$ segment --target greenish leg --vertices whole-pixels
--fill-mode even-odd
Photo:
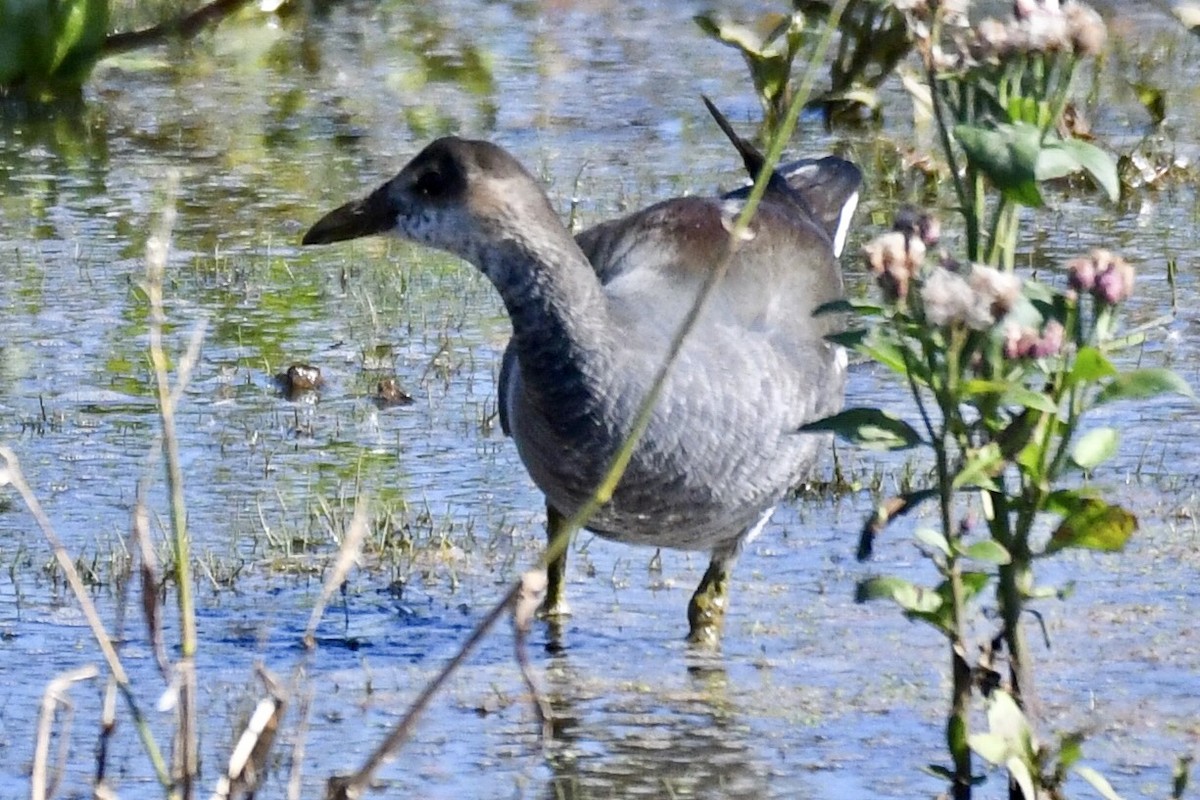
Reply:
[[[570,609],[565,597],[565,576],[567,556],[566,543],[564,541],[562,552],[550,561],[547,567],[547,588],[541,611],[542,616],[554,618],[570,615]],[[548,544],[552,544],[560,534],[565,535],[565,517],[554,508],[547,503],[547,530]]]
[[[715,550],[705,574],[689,603],[688,614],[690,629],[688,640],[691,644],[715,649],[720,644],[728,602],[728,585],[740,548],[740,542],[728,547]]]

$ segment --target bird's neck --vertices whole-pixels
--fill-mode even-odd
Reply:
[[[549,236],[540,236],[536,242],[519,236],[494,242],[480,258],[481,266],[501,295],[510,318],[524,386],[531,398],[564,413],[585,413],[598,392],[603,392],[611,361],[614,340],[603,290],[596,274],[572,238],[561,228]]]

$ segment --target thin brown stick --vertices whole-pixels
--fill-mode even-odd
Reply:
[[[96,776],[93,791],[94,798],[113,794],[107,785],[108,757],[116,730],[116,719],[117,685],[114,679],[110,676],[106,683],[101,720],[100,738],[97,749],[97,755]]]
[[[291,757],[291,766],[287,788],[287,800],[301,800],[302,790],[303,761],[305,752],[305,743],[308,729],[313,692],[307,689],[300,697],[298,704],[298,719],[294,733],[294,739]],[[293,685],[297,683],[295,675]]]
[[[147,453],[145,472],[138,483],[131,524],[129,552],[140,555],[139,574],[143,616],[161,676],[169,684],[171,668],[162,631],[161,607],[158,601],[160,571],[150,527],[149,511],[146,500],[152,480],[151,476],[163,452],[163,437],[160,431],[151,444]],[[175,383],[171,393],[172,407],[176,407],[190,382],[205,336],[206,322],[202,321],[193,328],[187,348],[179,360]],[[127,584],[122,583],[119,593],[119,602],[123,610],[127,597]]]
[[[169,681],[170,663],[163,634],[161,612],[158,601],[159,569],[149,529],[149,516],[145,501],[144,482],[142,481],[138,491],[133,512],[132,534],[139,559],[138,572],[140,579],[141,602],[144,620],[160,674],[165,681]]]
[[[49,800],[55,794],[65,763],[69,739],[70,721],[66,722],[60,737],[59,754],[52,774],[50,773],[49,754],[53,724],[57,711],[61,707],[69,711],[73,709],[68,693],[71,684],[81,681],[93,679],[99,675],[99,670],[92,664],[62,674],[50,681],[44,693],[40,712],[31,777],[31,800]]]
[[[102,50],[102,56],[106,57],[129,51],[162,43],[171,38],[184,39],[193,38],[209,25],[215,24],[242,8],[250,0],[216,0],[191,13],[182,15],[142,30],[110,34],[105,40]]]
[[[259,664],[258,672],[267,689],[268,695],[260,699],[255,708],[230,756],[225,774],[219,780],[210,800],[227,800],[233,796],[252,797],[259,786],[265,773],[267,759],[279,728],[279,724],[287,704],[287,696],[278,680]]]
[[[552,709],[538,687],[528,655],[526,645],[528,634],[546,592],[548,582],[547,573],[544,569],[527,571],[520,579],[521,588],[512,607],[512,621],[514,632],[514,654],[527,689],[530,694],[535,714],[539,722],[542,740],[546,742],[553,738]]]
[[[513,583],[502,599],[494,605],[476,626],[457,652],[434,678],[424,687],[403,717],[369,756],[362,766],[350,776],[335,776],[328,781],[325,797],[329,800],[356,800],[361,797],[378,768],[388,761],[410,737],[416,724],[434,697],[490,630],[505,614],[518,595],[521,585],[519,581]]]
[[[110,672],[120,688],[133,717],[137,729],[160,782],[164,786],[170,785],[170,778],[160,751],[133,695],[128,676],[90,596],[80,577],[69,552],[63,545],[37,498],[25,479],[15,452],[6,446],[0,445],[0,458],[3,462],[3,468],[0,472],[0,485],[8,483],[14,487],[39,526],[54,552],[56,561],[63,572],[99,647]]]

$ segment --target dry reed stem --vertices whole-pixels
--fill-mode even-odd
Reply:
[[[161,218],[146,245],[146,276],[145,289],[149,302],[149,354],[154,373],[162,431],[162,450],[165,456],[166,478],[169,499],[177,597],[181,634],[181,656],[174,668],[178,697],[178,727],[176,741],[176,794],[186,800],[191,800],[199,767],[199,751],[197,727],[197,692],[195,660],[197,645],[196,622],[191,575],[190,545],[174,411],[178,395],[172,390],[168,373],[168,360],[163,345],[163,327],[166,321],[163,298],[163,283],[176,211],[175,204],[179,179],[177,173],[170,173],[167,182],[167,198]],[[192,339],[201,338],[202,325]]]
[[[131,533],[140,559],[138,570],[140,581],[141,601],[143,617],[159,671],[165,682],[169,681],[170,663],[163,636],[161,615],[158,602],[158,564],[149,529],[149,516],[145,501],[144,480],[139,488],[133,514]]]
[[[354,514],[349,527],[342,538],[337,558],[333,568],[323,584],[321,593],[311,612],[303,639],[306,649],[311,651],[315,646],[315,631],[332,595],[343,585],[350,570],[357,561],[368,529],[366,509],[367,502],[361,495],[357,499]]]
[[[279,728],[279,724],[286,707],[287,697],[278,681],[260,664],[258,671],[268,690],[268,696],[260,699],[231,754],[225,774],[219,780],[210,800],[227,800],[231,797],[253,797],[265,774],[267,759]]]
[[[495,623],[501,619],[517,596],[521,585],[519,581],[512,584],[502,599],[492,607],[471,632],[456,654],[451,658],[437,675],[427,683],[401,719],[355,773],[347,776],[333,776],[328,780],[325,798],[329,800],[355,800],[360,797],[380,766],[390,760],[410,736],[416,724],[436,694],[466,659]]]
[[[73,707],[68,692],[72,683],[93,679],[99,675],[99,670],[93,665],[87,665],[61,674],[48,683],[42,699],[31,776],[30,800],[49,800],[56,792],[67,760]],[[59,751],[52,775],[49,761],[50,743],[54,719],[59,708],[63,708],[68,715],[59,738]]]
[[[530,694],[535,714],[540,726],[540,734],[544,744],[553,738],[553,722],[552,709],[537,685],[532,665],[529,660],[526,646],[528,634],[546,592],[548,581],[547,571],[543,570],[528,570],[520,579],[520,590],[512,606],[512,623],[514,631],[514,654],[526,687]]]
[[[47,539],[89,626],[111,674],[118,685],[133,717],[135,725],[160,783],[165,787],[170,785],[170,778],[160,751],[133,695],[128,676],[90,596],[83,584],[69,552],[62,543],[33,491],[25,479],[15,452],[6,446],[0,445],[0,458],[4,463],[0,475],[0,485],[10,484],[15,488]]]
[[[291,760],[291,768],[287,788],[287,800],[301,800],[302,791],[303,762],[313,694],[310,689],[300,695],[298,706],[298,714],[299,718],[296,724]]]
[[[108,756],[116,729],[116,705],[118,688],[114,679],[110,676],[106,683],[102,713],[100,738],[97,748],[97,755],[96,774],[93,789],[94,798],[110,795],[115,795],[107,785],[107,774]]]

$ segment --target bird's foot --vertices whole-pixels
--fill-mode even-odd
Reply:
[[[541,618],[556,620],[562,619],[570,616],[572,612],[569,604],[560,591],[554,598],[549,592],[542,603],[538,613]]]
[[[710,564],[699,586],[689,602],[688,615],[690,629],[687,641],[692,645],[710,649],[719,647],[722,635],[728,602],[728,587],[729,571],[721,560],[715,559]]]

